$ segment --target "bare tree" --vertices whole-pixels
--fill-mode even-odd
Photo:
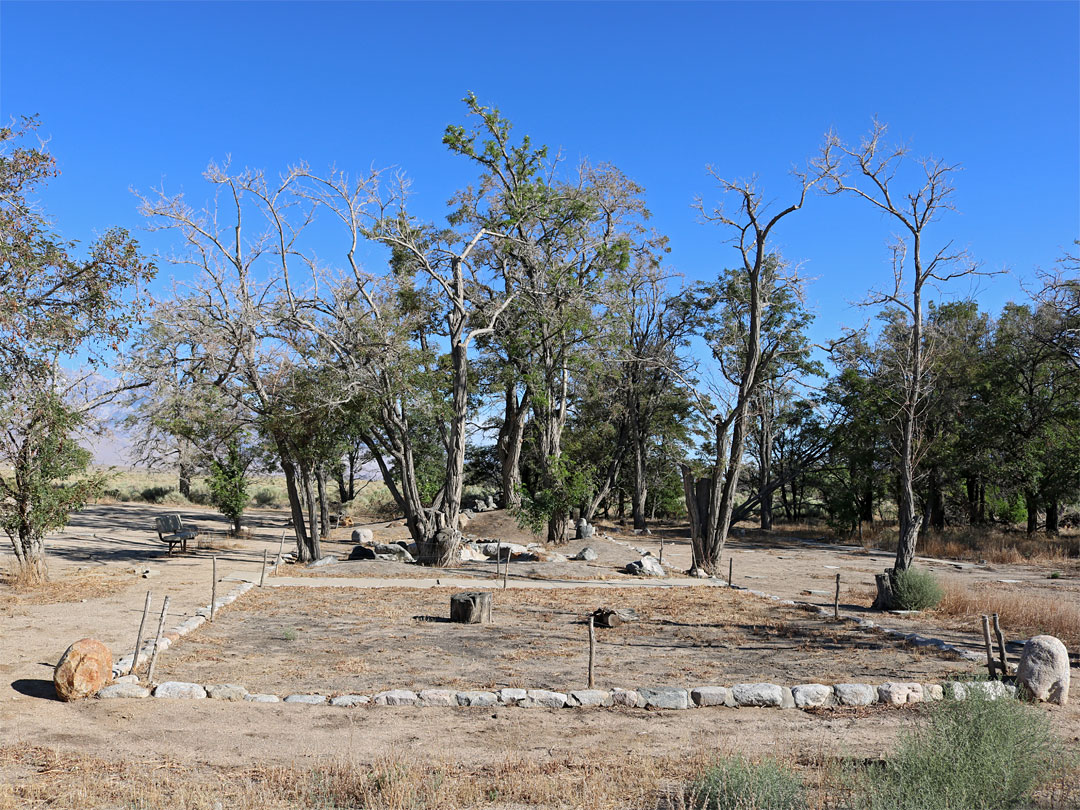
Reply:
[[[907,316],[908,335],[892,359],[898,387],[892,394],[896,432],[894,443],[899,479],[899,539],[894,566],[877,577],[878,592],[874,607],[885,609],[893,606],[896,576],[911,567],[923,519],[915,495],[918,460],[922,452],[922,428],[929,382],[923,314],[926,287],[979,272],[965,252],[954,247],[952,240],[934,249],[924,244],[927,227],[953,208],[954,176],[960,167],[935,158],[919,158],[911,185],[901,191],[898,176],[906,167],[909,151],[906,146],[891,145],[885,142],[886,125],[876,119],[869,134],[856,146],[845,145],[835,133],[829,133],[815,165],[825,178],[823,192],[832,195],[848,194],[862,199],[892,218],[903,230],[891,244],[893,263],[893,288],[872,293],[868,304],[897,308]]]
[[[714,410],[722,399],[709,403],[712,441],[715,455],[710,475],[695,482],[691,469],[684,465],[683,472],[686,501],[690,516],[693,557],[692,571],[708,575],[716,573],[732,520],[737,489],[743,466],[747,433],[750,427],[751,407],[768,368],[782,345],[777,341],[763,347],[762,327],[773,301],[773,294],[786,283],[775,255],[769,250],[768,239],[779,222],[802,207],[808,192],[819,180],[819,176],[796,172],[799,188],[797,200],[771,216],[754,181],[727,181],[709,169],[725,197],[733,197],[738,203],[730,214],[721,206],[708,211],[698,204],[704,220],[728,227],[742,266],[731,272],[726,283],[708,295],[703,308],[708,309],[723,304],[722,317],[712,331],[710,343],[722,377],[733,392],[718,412]]]

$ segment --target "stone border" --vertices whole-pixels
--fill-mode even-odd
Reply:
[[[424,689],[418,692],[406,689],[391,689],[372,694],[345,694],[341,695],[249,693],[243,686],[232,684],[200,684],[172,681],[157,684],[152,690],[139,684],[135,676],[127,675],[103,688],[96,696],[101,699],[140,698],[211,699],[265,703],[291,703],[342,707],[373,706],[470,707],[517,706],[527,708],[580,708],[620,706],[634,708],[682,710],[707,707],[809,709],[827,707],[862,707],[878,704],[897,706],[915,703],[939,701],[947,697],[962,700],[971,692],[981,691],[989,700],[1016,695],[1016,686],[998,681],[976,681],[936,683],[888,682],[878,685],[862,683],[834,684],[800,684],[789,687],[770,683],[749,683],[726,686],[703,686],[690,689],[675,687],[651,687],[571,690],[563,692],[541,689],[504,688],[497,691],[477,690]]]

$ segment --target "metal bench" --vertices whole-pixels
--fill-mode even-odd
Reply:
[[[187,540],[195,538],[198,534],[198,529],[193,526],[185,526],[179,513],[155,517],[156,530],[160,541],[168,544],[168,553],[172,555],[174,546],[180,545],[182,551],[187,552]]]

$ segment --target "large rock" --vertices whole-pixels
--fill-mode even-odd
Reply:
[[[458,694],[455,690],[441,689],[425,689],[418,693],[419,700],[426,706],[436,706],[445,707],[458,706]]]
[[[637,690],[639,697],[644,700],[646,708],[671,709],[687,709],[689,705],[689,696],[686,689],[671,687],[659,687],[655,688],[641,688]]]
[[[296,703],[310,705],[321,705],[327,703],[327,696],[316,694],[293,694],[284,698],[283,702],[290,703]]]
[[[474,543],[468,543],[461,545],[458,551],[458,558],[460,562],[479,561],[485,561],[488,559],[487,555],[483,554]]]
[[[594,548],[587,546],[582,549],[570,559],[576,561],[593,561],[598,558],[598,554]]]
[[[72,644],[64,653],[54,671],[54,683],[56,694],[61,700],[70,701],[85,698],[97,692],[108,683],[112,676],[112,652],[101,642],[94,639],[84,638]]]
[[[632,575],[654,577],[665,577],[664,569],[657,559],[650,555],[646,555],[639,560],[631,562],[625,566],[625,572]]]
[[[373,702],[377,705],[387,705],[392,706],[417,704],[418,697],[412,690],[395,689],[378,693],[373,698]]]
[[[245,700],[248,694],[248,690],[241,685],[233,684],[214,684],[205,686],[208,698],[235,702]]]
[[[556,692],[548,690],[535,690],[531,689],[527,691],[527,699],[520,705],[553,708],[562,708],[567,704],[568,696],[564,693]]]
[[[1048,635],[1039,635],[1028,640],[1022,652],[1015,681],[1025,689],[1034,699],[1054,703],[1063,706],[1067,704],[1070,682],[1070,664],[1066,647],[1058,638]]]
[[[873,704],[877,701],[878,691],[873,685],[856,683],[854,684],[837,684],[833,687],[837,702],[840,706],[868,706]]]
[[[691,697],[695,705],[700,707],[717,706],[724,706],[733,707],[735,704],[731,694],[731,690],[726,687],[720,686],[704,686],[695,688],[691,692]]]
[[[394,543],[389,544],[375,544],[374,549],[376,559],[409,563],[415,563],[415,559],[408,549],[401,545]]]
[[[126,682],[121,683],[115,683],[107,685],[97,692],[98,699],[111,699],[128,698],[139,699],[148,697],[150,694],[150,690],[136,683]]]
[[[792,686],[791,690],[795,707],[799,708],[818,707],[830,705],[834,702],[834,692],[831,686],[820,684],[803,684]]]
[[[583,690],[574,690],[569,693],[568,702],[570,706],[591,707],[611,706],[611,695],[607,690],[587,689]]]
[[[499,690],[499,698],[501,703],[505,705],[516,705],[528,699],[527,689],[519,688],[504,688]]]
[[[508,543],[486,542],[478,545],[479,551],[489,558],[496,558],[501,552],[503,559],[528,552],[528,548],[523,545],[512,543]]]
[[[204,699],[207,697],[205,689],[200,685],[194,683],[169,681],[159,684],[154,690],[152,695],[156,698],[199,699]]]
[[[349,694],[332,697],[329,702],[332,706],[349,708],[361,705],[367,705],[370,701],[370,697],[362,695]]]
[[[902,683],[888,682],[878,686],[878,699],[880,703],[894,705],[902,705],[908,703],[922,702],[924,697],[922,683]]]
[[[477,707],[490,707],[498,704],[498,696],[493,692],[475,691],[468,691],[458,692],[456,696],[458,705],[462,706]]]
[[[611,693],[612,705],[618,706],[635,707],[643,708],[645,704],[636,691],[619,688],[614,688]]]
[[[732,687],[732,696],[737,706],[742,707],[780,707],[784,702],[784,695],[779,685],[768,683],[756,683],[754,684],[738,684]]]
[[[365,528],[361,528],[352,530],[352,542],[359,544],[372,544],[374,539],[372,530]]]

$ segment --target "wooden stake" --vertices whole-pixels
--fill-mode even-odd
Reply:
[[[664,537],[661,535],[660,544],[659,561],[662,566],[663,563],[664,541]]]
[[[497,556],[496,579],[496,584],[500,578],[501,572],[501,567],[503,564],[501,551],[502,543],[501,544],[501,537],[497,542]]]
[[[503,589],[506,589],[507,586],[508,570],[510,555],[508,548],[508,552],[506,560],[504,563],[503,572]]]
[[[148,682],[152,683],[158,655],[160,641],[162,636],[166,617],[169,605],[170,599],[167,595],[164,600],[154,645],[152,652],[147,678]]]
[[[834,613],[834,620],[839,618],[838,608],[840,589],[840,573],[837,573],[835,579]]]
[[[216,604],[217,570],[217,558],[215,555],[212,559],[212,589],[209,620],[213,622],[215,617],[216,609]]]
[[[262,587],[264,586],[266,572],[267,562],[267,558],[268,550],[264,548],[263,558],[259,586]]]
[[[729,576],[728,581],[729,583],[729,587],[734,587],[733,582],[732,574],[733,562],[733,558],[729,556]]]
[[[990,623],[988,615],[982,615],[982,625],[989,678],[994,680],[996,667],[994,661],[993,652],[990,634]]]
[[[1007,656],[1004,639],[999,620],[999,614],[995,613],[993,616],[993,625],[999,650],[1000,667],[1003,678],[1007,676],[1009,672]]]
[[[135,674],[138,666],[138,658],[141,646],[143,633],[145,625],[152,599],[152,592],[148,590],[145,601],[144,609],[138,630],[135,645],[132,664],[128,674]]]
[[[588,689],[594,688],[594,658],[595,638],[594,617],[590,614],[588,623],[589,635],[589,647],[588,670]]]
[[[277,557],[276,565],[280,565],[283,560],[283,550],[284,542],[287,530],[283,529],[279,545],[279,549]]]

